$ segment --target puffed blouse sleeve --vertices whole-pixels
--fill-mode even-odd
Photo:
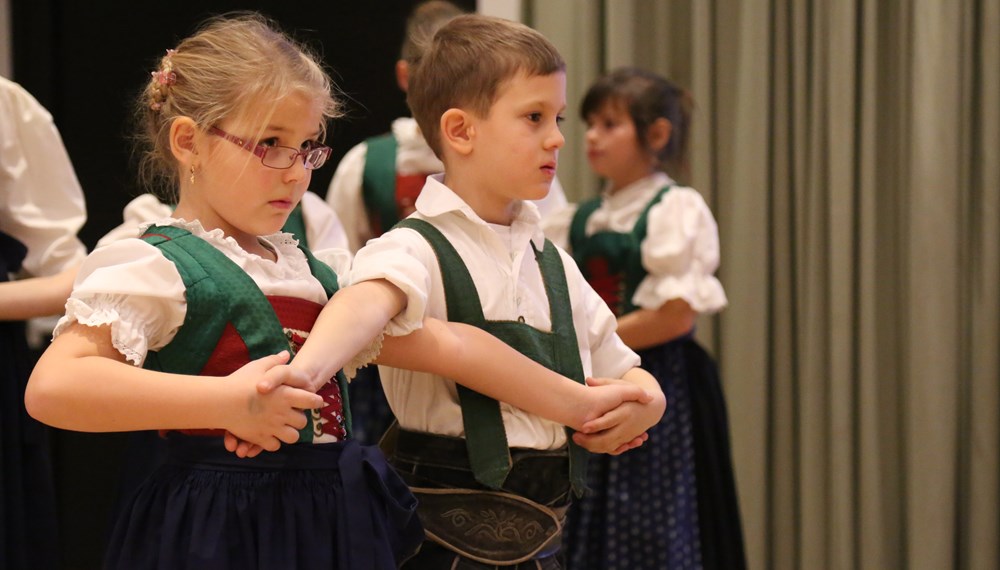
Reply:
[[[676,187],[666,193],[661,201],[649,210],[647,235],[641,246],[642,263],[648,274],[638,287],[632,301],[639,307],[655,310],[671,299],[683,299],[698,313],[714,313],[725,307],[728,302],[722,285],[714,275],[720,260],[718,229],[715,219],[701,195],[692,188]]]
[[[186,311],[185,288],[175,265],[163,256],[157,248],[139,239],[127,238],[97,249],[86,258],[77,276],[72,293],[66,304],[66,312],[55,328],[53,336],[57,336],[74,322],[93,327],[110,325],[113,345],[132,365],[142,366],[148,351],[160,349],[171,341],[184,320]]]

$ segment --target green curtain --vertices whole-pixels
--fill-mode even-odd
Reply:
[[[630,63],[659,71],[691,89],[696,100],[692,184],[707,197],[719,221],[722,247],[721,277],[731,304],[719,317],[702,319],[699,335],[720,359],[730,409],[737,475],[751,568],[971,569],[1000,567],[1000,128],[1000,0],[537,0],[522,2],[524,20],[552,38],[568,60],[568,143],[560,158],[560,177],[572,200],[592,195],[597,187],[583,157],[577,108],[584,89],[602,69]]]

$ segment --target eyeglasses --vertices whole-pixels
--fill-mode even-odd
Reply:
[[[331,148],[326,146],[313,143],[310,147],[304,150],[299,150],[291,147],[255,145],[213,126],[208,129],[208,133],[220,137],[237,145],[259,157],[263,165],[275,169],[286,169],[291,167],[299,156],[302,156],[305,169],[314,170],[322,167],[330,156]]]

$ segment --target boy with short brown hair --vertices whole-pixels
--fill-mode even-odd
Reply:
[[[558,125],[565,107],[565,64],[555,48],[541,34],[521,24],[479,15],[456,17],[438,31],[409,82],[408,103],[427,140],[444,164],[445,173],[428,179],[416,203],[416,213],[357,252],[349,282],[386,281],[406,295],[405,307],[390,323],[385,333],[399,337],[419,328],[426,317],[472,324],[488,331],[536,361],[579,382],[593,376],[605,378],[591,383],[630,382],[655,395],[647,403],[627,402],[600,419],[599,433],[571,435],[563,425],[488,398],[442,377],[383,366],[380,371],[386,394],[400,424],[389,459],[420,499],[420,514],[429,538],[404,568],[453,568],[455,564],[486,564],[514,568],[556,568],[566,507],[583,489],[587,450],[620,452],[659,420],[666,404],[656,381],[639,367],[639,359],[615,334],[615,316],[582,277],[572,258],[544,239],[537,208],[528,201],[544,198],[555,175],[558,151],[565,142]]]

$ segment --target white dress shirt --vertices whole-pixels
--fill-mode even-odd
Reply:
[[[529,202],[518,203],[513,223],[508,227],[485,223],[464,201],[441,182],[442,174],[429,177],[416,203],[415,217],[432,223],[449,240],[467,266],[478,292],[486,319],[520,321],[540,330],[551,331],[549,304],[532,245],[541,248],[544,242],[537,206]],[[355,257],[349,279],[350,284],[384,277],[407,294],[408,306],[387,325],[387,335],[404,335],[420,327],[425,316],[446,320],[447,314],[440,269],[432,248],[422,236],[410,229],[395,229],[369,242]],[[618,378],[639,363],[639,357],[616,336],[616,319],[594,290],[586,283],[571,257],[560,251],[566,275],[577,343],[585,375]],[[403,428],[459,437],[464,433],[455,383],[439,376],[380,366],[381,379],[389,403]],[[501,402],[501,410],[510,446],[552,450],[566,443],[564,427]]]

